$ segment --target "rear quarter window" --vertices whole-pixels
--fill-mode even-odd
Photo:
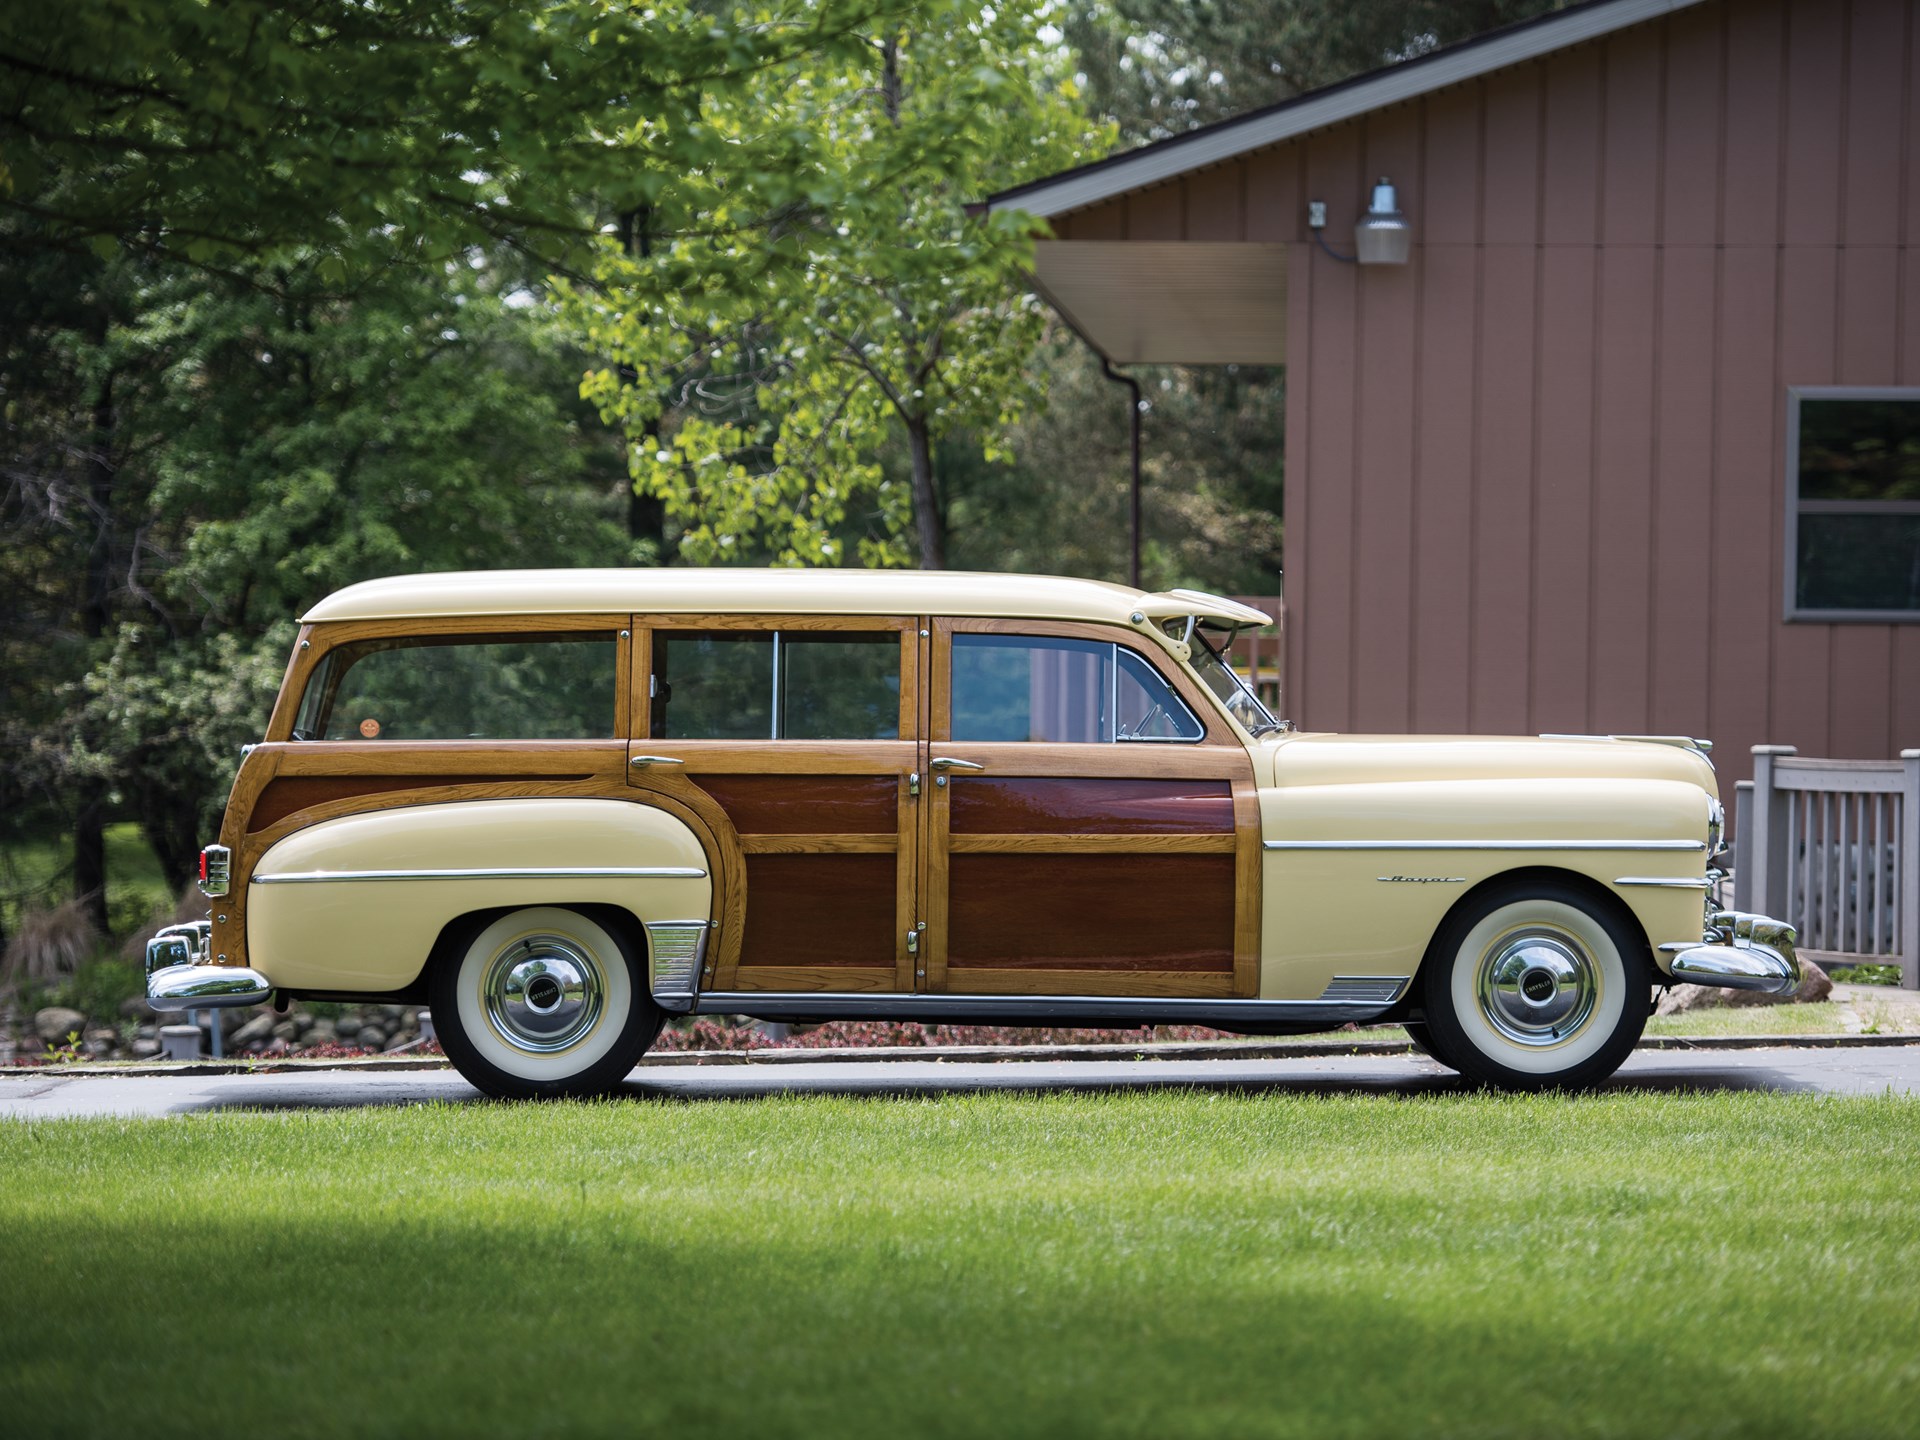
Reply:
[[[615,631],[550,634],[536,637],[474,636],[378,639],[344,644],[326,654],[310,679],[295,724],[294,739],[342,741],[496,739],[605,739],[617,737],[618,640]]]

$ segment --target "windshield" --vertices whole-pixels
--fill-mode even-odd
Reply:
[[[1196,629],[1191,638],[1191,665],[1205,684],[1227,707],[1230,713],[1254,736],[1283,729],[1283,725],[1267,709],[1245,682],[1204,635]]]

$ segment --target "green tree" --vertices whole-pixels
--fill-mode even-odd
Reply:
[[[268,627],[330,587],[389,569],[636,557],[601,515],[610,500],[606,448],[582,435],[577,361],[544,340],[544,276],[580,266],[600,228],[634,212],[674,177],[706,165],[779,178],[805,169],[813,141],[774,126],[746,136],[705,123],[703,111],[769,67],[842,52],[910,0],[666,0],[646,8],[600,0],[331,0],[287,7],[257,0],[79,0],[0,8],[0,424],[5,450],[0,658],[1,818],[8,833],[59,812],[75,836],[75,890],[99,898],[107,811],[137,809],[176,875],[196,818],[219,795],[232,726],[210,717],[184,746],[163,686],[226,685],[278,644]],[[472,261],[523,284],[477,284]],[[776,217],[735,210],[728,223],[742,230]],[[212,641],[224,632],[247,653],[233,656]]]
[[[1063,30],[1079,57],[1092,112],[1115,123],[1125,143],[1147,143],[1236,116],[1566,5],[1573,0],[1069,0]]]
[[[260,262],[322,254],[335,284],[357,265],[446,258],[472,245],[521,250],[561,269],[580,259],[596,217],[632,208],[668,178],[697,165],[723,163],[730,139],[702,122],[703,107],[767,67],[846,47],[890,0],[764,0],[720,7],[684,0],[639,7],[616,0],[320,0],[293,6],[266,0],[77,0],[7,6],[0,15],[0,235],[18,245],[92,246],[104,255],[123,247],[260,282]],[[756,162],[778,167],[794,158],[783,134],[757,135]]]
[[[875,25],[862,51],[777,68],[707,111],[708,124],[742,139],[773,129],[805,138],[809,161],[795,176],[773,179],[712,165],[691,171],[661,192],[627,245],[608,245],[596,270],[599,288],[568,291],[586,347],[612,362],[588,376],[583,391],[629,434],[634,481],[684,527],[679,553],[696,562],[767,555],[783,563],[841,563],[945,565],[949,502],[937,467],[942,438],[972,435],[996,458],[1006,427],[1044,396],[1026,361],[1045,324],[1045,309],[1024,289],[1034,225],[1020,216],[969,217],[964,206],[996,188],[1074,163],[1101,148],[1105,137],[1081,118],[1061,53],[1039,40],[1046,5],[934,2],[909,25]],[[905,447],[904,485],[880,461],[890,435]],[[737,215],[780,213],[774,230],[741,235]]]
[[[1266,367],[1135,366],[1144,401],[1142,584],[1154,590],[1186,585],[1226,593],[1272,594],[1279,588],[1281,519],[1281,448],[1284,408],[1283,371]],[[954,491],[952,559],[959,568],[1058,572],[1124,583],[1129,569],[1129,393],[1103,376],[1096,356],[1058,323],[1035,355],[1034,367],[1048,378],[1050,404],[1016,423],[1005,440],[1010,462],[988,466],[963,444],[947,459]]]
[[[18,655],[22,687],[9,686],[4,723],[22,761],[5,780],[17,802],[90,803],[140,821],[171,877],[183,878],[223,799],[243,741],[256,738],[286,659],[290,620],[328,591],[361,578],[413,570],[640,561],[621,526],[625,468],[610,438],[571,392],[581,366],[516,279],[476,254],[432,272],[397,271],[346,299],[329,295],[311,266],[282,268],[272,290],[210,287],[179,271],[129,276],[130,261],[97,268],[119,311],[101,336],[85,312],[51,315],[34,333],[39,349],[85,372],[115,375],[114,418],[104,453],[64,462],[57,398],[74,388],[69,378],[50,377],[51,397],[18,385],[9,395],[10,439],[22,445],[45,416],[48,436],[13,473],[0,521],[24,541],[6,552],[29,583],[9,599],[36,638]],[[105,616],[97,632],[72,627],[76,569],[100,536],[117,537],[105,550]],[[106,518],[93,512],[86,480],[97,462],[114,471]]]

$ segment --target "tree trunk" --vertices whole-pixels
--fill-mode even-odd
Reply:
[[[150,813],[143,817],[142,832],[153,849],[169,888],[170,897],[177,897],[189,881],[197,878],[200,848],[203,842],[199,832],[199,807],[181,797],[170,804],[160,813]],[[209,835],[205,839],[210,841],[218,837]]]
[[[88,460],[88,499],[95,528],[82,575],[81,628],[88,641],[99,641],[107,631],[111,612],[114,500],[114,469],[111,452],[114,434],[113,374],[109,371],[95,400],[92,444]],[[73,892],[102,933],[107,930],[106,877],[104,830],[106,818],[106,786],[95,778],[82,779],[75,795]],[[104,345],[106,328],[103,322],[99,339]]]
[[[666,540],[666,511],[664,501],[657,496],[641,493],[630,477],[627,523],[630,540],[649,544],[653,550],[656,564],[665,564],[668,558]],[[621,212],[617,218],[618,235],[623,248],[630,257],[643,260],[651,256],[651,206],[642,205],[633,210]],[[637,373],[631,365],[622,364],[617,367],[622,382],[630,386],[637,381]],[[644,434],[640,443],[659,448],[656,436]]]
[[[940,505],[929,434],[924,420],[908,420],[906,425],[912,464],[913,506],[921,569],[940,570],[946,568],[944,516]]]
[[[74,824],[74,866],[73,893],[100,932],[105,934],[108,929],[106,894],[106,863],[104,845],[105,801],[104,787],[96,780],[82,781]]]

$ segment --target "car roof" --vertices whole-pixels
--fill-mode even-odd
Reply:
[[[1234,601],[1191,590],[1151,593],[1104,582],[1065,577],[976,572],[692,567],[516,570],[422,574],[377,579],[346,587],[321,600],[301,618],[308,623],[386,619],[550,614],[725,613],[1001,616],[1129,623],[1136,614],[1154,620],[1191,614],[1237,626],[1271,623],[1267,615]]]

